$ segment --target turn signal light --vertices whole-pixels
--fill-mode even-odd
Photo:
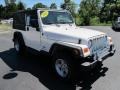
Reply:
[[[87,53],[89,50],[89,48],[84,48],[83,51],[85,53]]]

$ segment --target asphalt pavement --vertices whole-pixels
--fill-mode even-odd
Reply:
[[[2,33],[0,33],[0,90],[119,90],[120,88],[120,46],[119,40],[120,42],[120,32],[112,30],[111,27],[107,26],[100,26],[94,27],[96,26],[92,26],[86,27],[86,26],[82,28],[88,28],[104,32],[106,33],[113,38],[113,41],[117,50],[114,56],[110,57],[109,57],[102,63],[104,64],[102,68],[98,73],[95,73],[91,74],[88,78],[84,77],[77,83],[76,84],[66,83],[58,79],[53,73],[51,69],[50,58],[43,55],[34,55],[30,53],[22,57],[18,56],[16,53],[14,48],[13,47],[12,36],[12,32]]]

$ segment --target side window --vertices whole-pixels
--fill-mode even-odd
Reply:
[[[34,28],[37,28],[39,26],[38,23],[38,17],[36,12],[31,12],[30,16],[30,20],[29,25]]]
[[[14,14],[13,17],[13,27],[14,29],[25,30],[26,23],[25,20],[25,16],[24,12],[18,12]]]
[[[29,23],[31,27],[36,28],[38,27],[38,20],[30,17],[30,23]]]

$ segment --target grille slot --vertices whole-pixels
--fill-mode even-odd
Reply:
[[[97,52],[95,51],[101,50],[105,48],[106,48],[107,44],[107,37],[105,36],[98,36],[100,37],[96,37],[91,39],[90,38],[91,44],[90,50],[93,52]]]

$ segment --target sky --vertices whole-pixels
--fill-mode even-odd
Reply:
[[[35,4],[40,2],[41,3],[46,4],[44,5],[50,6],[52,4],[50,3],[54,3],[53,2],[57,4],[58,8],[61,4],[62,2],[63,4],[64,0],[16,0],[18,1],[16,2],[21,1],[25,4],[26,8],[31,7]],[[80,4],[80,1],[82,0],[73,0],[76,4]],[[4,0],[0,0],[0,4],[5,5],[5,4]]]

